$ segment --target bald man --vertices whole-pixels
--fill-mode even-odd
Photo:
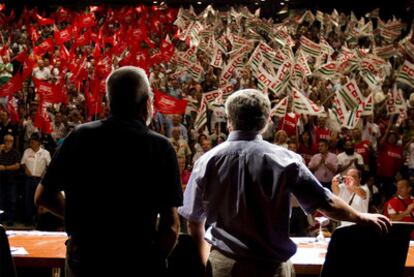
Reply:
[[[108,78],[106,84],[111,115],[106,119],[79,125],[65,139],[54,157],[46,174],[37,190],[35,201],[57,215],[64,218],[68,235],[66,276],[103,276],[110,272],[117,272],[117,276],[128,276],[138,269],[142,272],[151,272],[152,277],[163,275],[166,269],[166,259],[176,242],[179,229],[179,219],[176,208],[182,204],[182,195],[177,158],[174,150],[168,139],[148,129],[147,124],[151,121],[152,109],[152,95],[147,77],[143,70],[135,67],[127,66],[113,71]],[[133,228],[120,225],[134,220]],[[138,250],[141,254],[134,255]]]

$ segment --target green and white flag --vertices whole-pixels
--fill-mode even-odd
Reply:
[[[300,44],[300,49],[301,49],[307,54],[316,58],[320,56],[322,50],[320,45],[310,40],[304,36],[301,36],[300,40],[301,46]]]
[[[398,81],[408,85],[413,88],[414,88],[414,64],[412,64],[406,60],[400,69],[396,81]]]
[[[348,113],[346,109],[345,105],[340,95],[338,93],[333,99],[332,107],[330,110],[331,118],[334,118],[339,127],[342,127],[345,121],[345,117],[346,117]]]
[[[270,112],[270,116],[284,117],[286,115],[288,104],[288,96],[287,96],[282,99],[272,108]]]
[[[324,108],[325,107],[316,105],[315,103],[305,96],[299,91],[296,88],[292,87],[293,107],[293,111],[299,114],[303,114],[321,116],[324,112]]]
[[[362,116],[373,115],[374,111],[374,104],[373,97],[373,93],[370,93],[365,99],[365,108],[362,113]]]
[[[204,97],[203,97],[201,101],[200,106],[197,112],[197,115],[194,122],[194,129],[197,131],[201,129],[206,123],[207,125],[207,105],[205,100]]]
[[[344,101],[344,102],[349,109],[353,109],[358,106],[363,106],[363,107],[362,111],[365,107],[365,98],[360,91],[354,79],[345,84],[340,88],[338,92]]]
[[[338,74],[337,69],[338,71],[338,67],[337,62],[330,62],[328,63],[323,65],[317,69],[313,72],[313,75],[317,76],[323,79],[329,80],[333,78]]]

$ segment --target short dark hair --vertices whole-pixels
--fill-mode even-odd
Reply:
[[[125,66],[113,71],[106,80],[106,87],[111,114],[123,118],[137,118],[141,115],[144,108],[146,109],[146,102],[148,97],[152,97],[152,92],[150,91],[150,87],[148,79],[144,70],[140,68],[132,66]]]
[[[30,140],[36,141],[40,142],[41,141],[41,137],[39,133],[36,132],[34,133],[30,136]]]

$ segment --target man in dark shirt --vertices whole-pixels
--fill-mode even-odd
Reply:
[[[322,186],[302,162],[301,156],[276,145],[264,141],[260,135],[269,120],[270,102],[267,96],[258,90],[248,89],[236,92],[227,99],[226,110],[229,121],[230,133],[227,141],[214,148],[202,156],[195,164],[184,194],[184,205],[179,208],[179,213],[189,221],[189,231],[197,243],[201,260],[206,265],[208,260],[211,266],[211,273],[213,277],[240,276],[264,276],[281,277],[294,276],[292,264],[288,260],[296,252],[296,246],[289,238],[290,197],[292,192],[305,212],[310,213],[318,209],[326,215],[337,219],[372,225],[385,231],[391,224],[383,215],[359,213]]]
[[[6,223],[10,226],[14,224],[15,217],[16,213],[16,205],[18,196],[17,185],[17,171],[20,167],[20,156],[17,150],[13,146],[14,142],[14,138],[12,134],[8,134],[4,136],[4,144],[0,145],[0,209],[3,209],[5,211],[4,216]]]
[[[148,129],[145,124],[151,121],[152,107],[152,95],[147,77],[142,69],[127,66],[114,71],[107,79],[107,91],[110,104],[111,114],[109,118],[77,126],[68,136],[56,153],[36,193],[35,201],[57,215],[64,216],[66,230],[70,238],[67,244],[67,276],[104,276],[110,272],[117,272],[118,276],[138,275],[133,272],[150,272],[152,277],[162,275],[166,264],[165,260],[175,244],[178,236],[179,220],[176,207],[182,204],[182,196],[177,159],[173,148],[166,138]],[[60,191],[65,193],[64,199]]]

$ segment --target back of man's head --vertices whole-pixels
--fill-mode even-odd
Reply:
[[[106,88],[110,106],[111,114],[118,117],[129,119],[145,119],[148,113],[146,104],[147,104],[148,97],[152,96],[150,90],[149,82],[145,72],[143,69],[131,66],[124,66],[112,72],[107,79],[106,84]]]
[[[245,90],[240,90],[232,94],[227,100],[225,105],[227,115],[233,130],[250,131],[260,131],[264,129],[267,123],[270,112],[270,102],[267,95],[255,89],[243,89]]]

